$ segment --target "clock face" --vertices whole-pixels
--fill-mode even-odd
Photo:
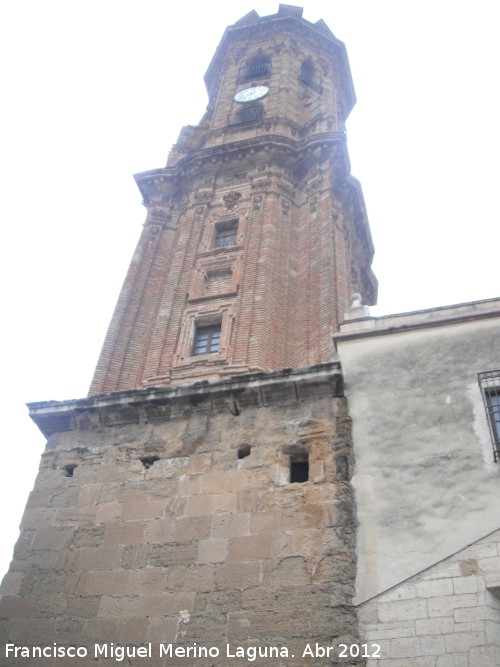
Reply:
[[[260,99],[267,95],[269,91],[269,87],[262,85],[258,86],[255,86],[241,90],[234,97],[235,102],[243,103],[253,101]]]

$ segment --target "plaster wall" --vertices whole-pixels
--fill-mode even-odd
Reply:
[[[373,319],[350,324],[342,329],[337,344],[345,379],[346,394],[353,423],[353,438],[355,445],[355,473],[352,480],[355,490],[359,528],[357,536],[357,603],[364,602],[490,534],[500,527],[500,466],[494,463],[491,441],[477,377],[478,372],[496,370],[500,365],[500,317],[466,319],[467,310],[461,307],[457,321],[449,321],[454,312],[444,308],[441,314],[443,322],[439,325],[439,313],[402,318],[375,325]],[[434,326],[425,326],[431,319]]]

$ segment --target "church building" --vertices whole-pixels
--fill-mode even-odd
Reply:
[[[254,10],[226,30],[204,77],[210,101],[199,125],[183,127],[165,166],[135,176],[147,214],[86,399],[30,403],[30,415],[47,439],[36,483],[28,501],[12,563],[0,590],[1,665],[95,665],[117,660],[138,667],[245,665],[250,661],[267,666],[377,665],[381,667],[470,667],[500,663],[500,298],[375,318],[368,308],[377,301],[377,281],[371,269],[374,250],[361,188],[351,173],[344,124],[356,100],[345,47],[322,20],[310,24],[297,6],[281,5],[275,15],[260,17]]]

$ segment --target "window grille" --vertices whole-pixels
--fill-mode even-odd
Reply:
[[[500,370],[478,373],[479,384],[481,388],[486,413],[493,446],[494,459],[497,463],[500,459]]]
[[[256,79],[265,77],[269,75],[271,70],[271,63],[269,59],[263,60],[257,60],[251,61],[244,65],[240,71],[239,77],[239,81],[243,81],[252,79]]]
[[[213,325],[200,327],[196,327],[193,349],[193,355],[197,355],[217,352],[219,350],[221,330],[221,323]]]
[[[263,115],[263,107],[260,105],[258,106],[245,107],[236,112],[233,116],[231,120],[231,124],[242,124],[246,123],[259,122]]]

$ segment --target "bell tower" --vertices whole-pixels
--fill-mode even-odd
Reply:
[[[322,21],[312,24],[302,18],[302,9],[280,4],[278,14],[261,18],[253,11],[226,30],[205,77],[210,102],[199,126],[183,128],[165,167],[135,176],[148,214],[116,307],[87,399],[30,403],[30,415],[47,439],[35,487],[29,498],[0,604],[0,629],[10,661],[17,646],[34,665],[41,646],[53,667],[65,667],[76,646],[84,665],[114,657],[153,667],[182,664],[234,666],[258,659],[259,665],[322,665],[326,657],[343,665],[342,646],[359,646],[357,615],[352,602],[356,570],[351,428],[339,361],[333,360],[331,342],[353,291],[361,294],[365,304],[376,302],[376,281],[370,269],[373,249],[360,187],[350,174],[344,127],[354,96],[345,49]]]
[[[375,304],[377,285],[370,268],[373,249],[361,191],[356,180],[351,177],[345,137],[345,121],[355,100],[346,51],[322,20],[312,24],[302,19],[302,9],[281,4],[276,15],[261,18],[253,11],[227,29],[204,78],[210,101],[199,126],[184,126],[165,166],[135,176],[147,210],[146,222],[112,320],[91,387],[90,394],[145,387],[187,383],[202,379],[211,380],[241,373],[306,367],[331,360],[331,334],[336,331],[352,292],[359,292],[366,304]]]

